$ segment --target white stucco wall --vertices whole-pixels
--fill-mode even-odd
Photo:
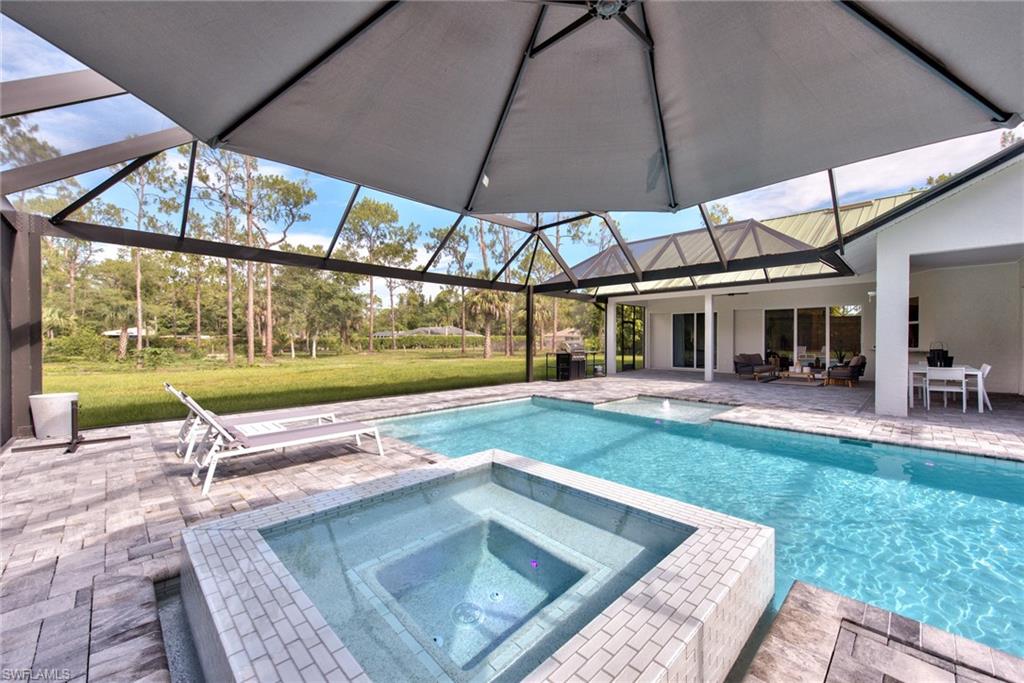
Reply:
[[[877,285],[877,349],[879,376],[887,379],[876,387],[875,407],[878,414],[899,416],[907,414],[907,374],[906,331],[909,265],[913,255],[942,254],[963,250],[1024,245],[1024,162],[1019,158],[949,193],[878,231],[876,250]],[[971,315],[974,322],[984,318],[987,325],[998,325],[1000,312],[1009,311],[1016,296],[1018,311],[1021,290],[1006,279],[994,285],[988,279],[978,284],[967,274],[959,283],[957,312],[950,305],[949,316]],[[1020,338],[1014,331],[999,335],[999,344],[1007,358],[1020,355]],[[965,344],[963,354],[968,354],[966,343],[985,344],[977,333],[966,334],[960,339]],[[986,312],[992,296],[1011,301]],[[1002,325],[1012,325],[1015,315]],[[1018,371],[1017,383],[1019,392],[1021,382]],[[923,336],[922,343],[927,343],[929,336]]]
[[[920,313],[920,346],[926,350],[932,342],[943,342],[954,356],[954,363],[979,367],[983,363],[989,363],[993,369],[987,381],[987,391],[1015,394],[1020,391],[1021,367],[1021,303],[1020,266],[1017,262],[992,265],[939,269],[911,273],[910,295],[919,297]]]

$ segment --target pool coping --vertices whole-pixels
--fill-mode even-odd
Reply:
[[[313,515],[324,514],[340,506],[390,498],[494,463],[696,529],[689,537],[532,672],[526,680],[565,680],[577,673],[586,679],[598,674],[670,681],[723,681],[774,592],[774,529],[503,451],[492,449],[293,501],[238,514],[186,529],[182,535],[182,593],[197,642],[217,645],[201,653],[207,674],[217,680],[245,681],[315,677],[364,682],[370,679],[266,542],[259,529]]]

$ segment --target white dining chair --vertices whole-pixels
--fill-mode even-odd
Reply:
[[[909,373],[910,387],[909,386],[911,403],[913,403],[913,396],[919,393],[922,398],[922,402],[926,403],[925,389],[926,381],[926,376],[925,372],[919,372],[927,369],[927,363],[920,362],[911,368],[911,372]]]
[[[980,378],[974,382],[968,384],[968,391],[980,391],[982,396],[983,401],[988,410],[992,413],[993,409],[985,385],[985,381],[992,368],[990,364],[985,363],[980,366]]]
[[[966,414],[967,402],[967,385],[965,367],[944,368],[928,367],[925,377],[925,403],[926,409],[930,410],[930,398],[931,392],[938,391],[943,393],[943,406],[947,406],[947,398],[949,393],[961,393],[962,411]]]

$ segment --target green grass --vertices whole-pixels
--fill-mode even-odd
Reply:
[[[297,406],[356,399],[517,382],[525,379],[524,358],[498,356],[485,360],[479,355],[461,356],[450,351],[391,351],[372,354],[358,354],[310,359],[279,359],[271,363],[230,367],[214,361],[199,361],[152,369],[142,369],[109,363],[51,362],[44,365],[44,391],[51,392],[79,391],[81,427],[85,428],[183,418],[184,408],[162,389],[165,380],[194,396],[202,405],[216,412],[227,413]],[[543,379],[543,355],[536,364],[536,378]]]

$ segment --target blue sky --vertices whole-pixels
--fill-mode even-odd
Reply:
[[[842,167],[836,170],[837,186],[842,204],[900,192],[911,186],[922,187],[928,175],[960,170],[999,150],[999,131],[952,140]],[[30,115],[24,118],[39,127],[38,134],[65,154],[168,127],[174,123],[135,98],[128,95]],[[767,218],[829,206],[830,200],[827,176],[822,172],[715,201],[728,207],[733,218]],[[0,15],[0,78],[5,81],[63,72],[85,67],[5,16]],[[312,220],[292,228],[289,239],[294,242],[327,243],[351,191],[350,184],[273,162],[261,162],[262,169],[294,179],[306,177],[319,198],[308,209]],[[614,212],[627,239],[637,239],[702,227],[697,209],[689,208],[674,214],[664,213]],[[420,262],[426,261],[426,236],[431,228],[452,223],[454,213],[374,191],[364,190],[362,194],[391,202],[399,212],[401,223],[416,223],[421,227]],[[565,245],[562,253],[570,263],[581,261],[596,250],[591,244]],[[120,204],[127,201],[126,190],[115,188],[104,195],[105,200]],[[93,186],[105,177],[105,172],[90,173],[78,179],[86,186]]]

